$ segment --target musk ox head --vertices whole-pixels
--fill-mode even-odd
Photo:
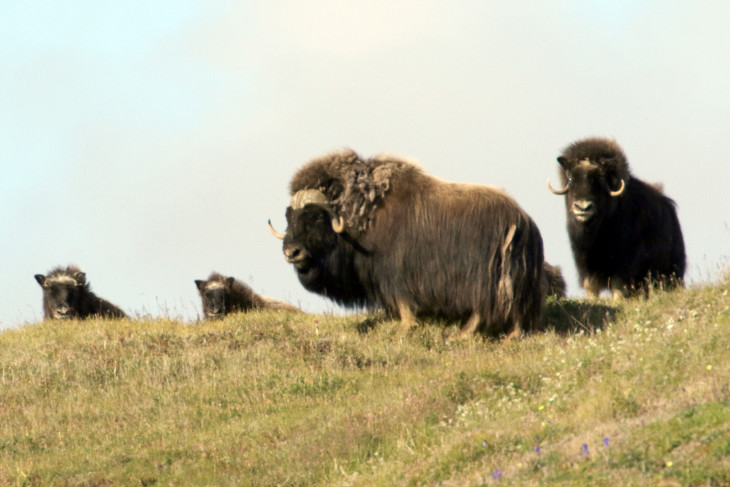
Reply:
[[[287,225],[286,234],[280,234],[273,227],[269,220],[269,229],[276,237],[283,240],[283,249],[286,261],[296,268],[299,273],[307,273],[317,262],[318,258],[326,255],[337,245],[338,235],[344,231],[344,223],[342,218],[335,215],[324,194],[317,190],[301,190],[294,195],[286,211]]]
[[[335,214],[324,193],[318,190],[301,190],[295,193],[286,211],[287,229],[285,235],[276,232],[269,221],[269,228],[276,237],[283,240],[283,251],[286,261],[294,266],[301,284],[308,290],[333,297],[337,293],[330,289],[338,274],[351,265],[351,246],[342,238],[345,227],[343,219]]]
[[[309,291],[324,295],[342,305],[362,307],[369,304],[365,291],[359,279],[355,261],[358,255],[369,255],[368,251],[361,246],[360,239],[369,230],[384,199],[385,195],[391,188],[393,174],[406,168],[417,170],[409,164],[395,157],[384,157],[368,160],[364,160],[352,150],[343,150],[314,159],[297,171],[290,183],[291,201],[286,211],[287,229],[285,234],[276,233],[269,221],[269,227],[274,235],[283,240],[283,250],[286,260],[293,265],[302,284]]]
[[[78,317],[81,306],[81,301],[84,290],[88,290],[88,285],[86,281],[86,274],[76,267],[70,266],[65,269],[58,268],[50,272],[48,276],[37,273],[34,277],[43,290],[43,305],[48,318],[58,320],[74,319]]]
[[[226,303],[234,281],[234,277],[225,277],[218,275],[218,280],[212,276],[207,280],[195,280],[195,283],[201,297],[204,316],[208,319],[222,318],[225,315]]]
[[[611,214],[616,207],[618,200],[624,193],[629,183],[630,177],[627,160],[622,150],[614,140],[602,138],[590,138],[575,142],[566,148],[557,160],[560,165],[560,176],[563,186],[560,190],[553,189],[548,181],[548,188],[556,195],[566,195],[566,205],[569,221],[573,224],[589,227],[595,226],[606,216]]]

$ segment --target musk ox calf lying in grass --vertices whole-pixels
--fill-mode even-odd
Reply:
[[[247,285],[231,277],[226,277],[213,271],[207,280],[194,280],[201,297],[204,315],[206,319],[213,319],[220,318],[229,313],[247,311],[257,309],[270,309],[292,311],[301,311],[288,303],[257,294]]]
[[[548,186],[553,193],[566,196],[567,228],[580,280],[589,297],[598,296],[602,289],[610,288],[615,298],[641,294],[648,296],[651,287],[670,288],[682,284],[686,263],[684,241],[674,201],[664,195],[659,187],[649,184],[632,176],[624,152],[614,140],[602,138],[588,138],[569,145],[557,159],[563,188],[557,191]]]
[[[86,280],[86,274],[73,264],[65,268],[57,267],[46,275],[38,274],[34,276],[36,280],[43,290],[43,302],[44,316],[46,320],[84,319],[94,316],[109,318],[121,318],[126,317],[125,313],[115,305],[104,299],[98,297],[90,290],[90,285]]]
[[[543,278],[544,294],[547,296],[552,296],[556,298],[566,298],[566,284],[559,266],[554,266],[546,262],[545,261],[543,271]]]
[[[305,288],[349,307],[382,308],[399,317],[407,330],[419,314],[465,321],[461,334],[469,335],[478,330],[489,336],[510,335],[539,325],[543,300],[543,244],[539,230],[527,213],[506,193],[494,187],[442,181],[425,173],[420,167],[399,157],[384,155],[365,160],[349,149],[313,160],[295,173],[290,185],[292,199],[286,213],[288,227],[284,236],[269,228],[282,240],[285,259],[294,266],[300,281]]]

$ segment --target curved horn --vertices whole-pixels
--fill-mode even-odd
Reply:
[[[269,219],[268,221],[268,227],[272,234],[277,238],[281,240],[285,239],[285,235],[278,233],[273,227]]]
[[[342,217],[340,216],[336,218],[335,219],[334,215],[331,222],[333,231],[338,234],[342,233],[344,231],[345,227],[344,221]]]
[[[611,191],[609,187],[609,193],[612,197],[616,197],[622,195],[626,188],[625,181],[626,180],[622,179],[621,180],[621,185],[619,189],[615,191]]]
[[[298,191],[294,194],[290,203],[290,206],[294,211],[302,208],[308,204],[314,204],[323,207],[332,217],[331,223],[333,231],[338,234],[343,232],[345,228],[344,219],[340,216],[335,216],[334,212],[326,196],[322,191],[311,189],[307,189]]]
[[[570,184],[570,182],[567,183],[563,189],[559,190],[557,190],[553,189],[548,178],[547,180],[547,184],[548,188],[553,194],[560,195],[564,195],[568,192]]]
[[[295,210],[303,208],[306,204],[316,204],[326,206],[330,206],[327,198],[322,191],[311,189],[307,189],[298,191],[293,195],[289,206]]]

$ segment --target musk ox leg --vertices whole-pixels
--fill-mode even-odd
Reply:
[[[459,338],[467,338],[474,335],[477,331],[482,320],[480,314],[477,312],[475,310],[468,320],[460,330]]]
[[[416,325],[416,319],[415,315],[406,301],[402,299],[397,299],[396,301],[401,322],[401,328],[402,332],[406,332],[412,327]]]
[[[512,330],[506,335],[504,340],[514,340],[519,339],[522,335],[522,328],[519,323],[515,323],[515,324]]]
[[[612,278],[610,282],[610,287],[614,300],[620,300],[629,296],[629,289],[626,283],[622,279],[618,278]]]
[[[583,286],[589,298],[598,298],[603,287],[602,283],[595,277],[587,276],[583,281]]]

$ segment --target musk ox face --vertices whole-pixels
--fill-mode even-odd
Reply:
[[[34,275],[36,280],[43,289],[43,298],[46,309],[50,311],[51,319],[60,320],[65,320],[74,319],[78,317],[80,306],[81,292],[83,287],[86,283],[86,274],[83,272],[77,272],[72,275],[60,274],[47,277],[41,274]]]
[[[358,254],[368,254],[345,231],[345,225],[342,218],[337,216],[321,191],[307,189],[295,193],[290,204],[286,211],[287,229],[284,235],[275,231],[269,221],[269,229],[275,236],[283,241],[283,251],[286,261],[293,265],[300,283],[309,291],[325,296],[341,304],[363,308],[367,303],[366,293],[357,275],[355,259]]]
[[[226,303],[232,285],[234,281],[234,277],[229,277],[222,281],[216,280],[206,280],[208,281],[196,280],[195,283],[201,296],[203,309],[205,317],[209,319],[221,318],[225,315]]]
[[[276,237],[283,240],[283,251],[286,261],[293,265],[302,284],[310,290],[322,286],[322,280],[326,279],[327,269],[331,267],[331,260],[337,259],[336,255],[343,252],[343,242],[341,235],[344,230],[344,224],[342,218],[336,217],[323,192],[315,190],[304,190],[296,193],[286,210],[287,228],[286,233],[282,235],[275,231],[269,221],[269,228]]]
[[[626,159],[618,145],[607,139],[588,139],[569,146],[557,160],[560,165],[560,176],[564,187],[560,190],[555,190],[548,184],[549,189],[555,194],[566,195],[566,206],[569,222],[575,225],[588,228],[598,226],[604,217],[613,213],[618,200],[625,191],[629,178]]]
[[[288,207],[286,211],[287,229],[283,242],[283,251],[287,262],[293,265],[299,275],[304,275],[321,266],[323,261],[338,247],[338,234],[333,230],[331,214],[326,208],[315,204],[309,204],[299,210]]]

